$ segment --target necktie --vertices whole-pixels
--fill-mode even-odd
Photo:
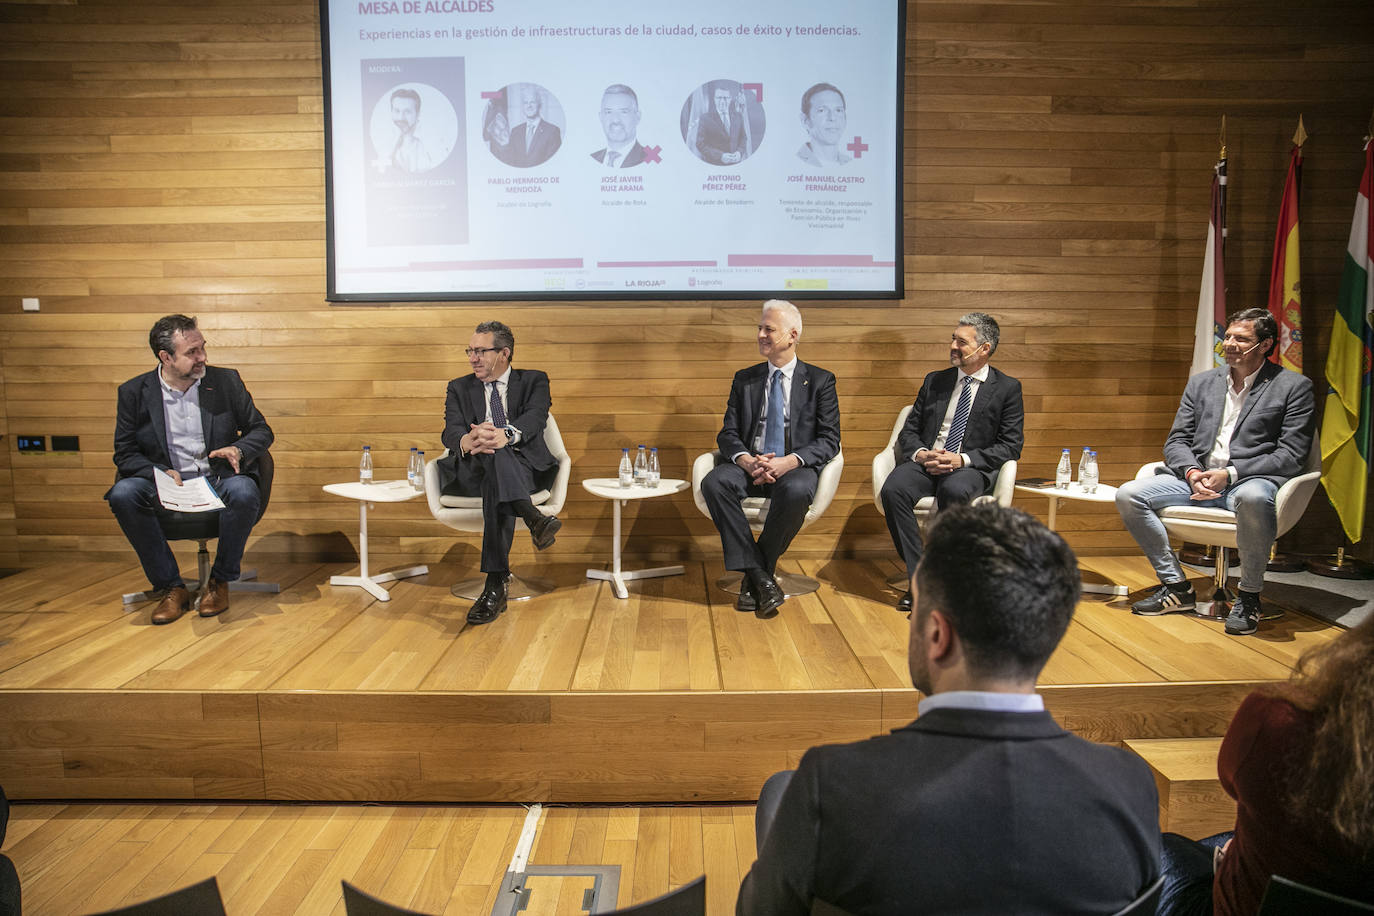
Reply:
[[[508,424],[498,389],[498,383],[492,381],[490,396],[490,410],[493,424],[498,427],[503,427]]]
[[[958,452],[960,448],[969,416],[971,405],[971,385],[973,380],[972,376],[966,376],[963,380],[960,394],[944,447],[947,451]]]
[[[770,383],[764,439],[764,452],[780,456],[785,453],[785,438],[784,434],[785,414],[782,371],[774,369]]]
[[[618,151],[608,151],[606,155],[606,163],[607,167],[612,168],[616,167],[616,162],[620,155]]]

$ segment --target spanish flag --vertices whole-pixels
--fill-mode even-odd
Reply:
[[[1280,366],[1302,373],[1301,290],[1299,260],[1299,193],[1301,181],[1302,147],[1306,135],[1300,118],[1284,186],[1272,260],[1268,310],[1277,323],[1279,334],[1278,347],[1270,354]]]
[[[1362,536],[1370,462],[1371,402],[1371,350],[1374,346],[1374,329],[1371,325],[1371,311],[1374,307],[1374,209],[1370,208],[1374,192],[1374,142],[1366,137],[1363,174],[1357,197],[1325,370],[1330,387],[1325,404],[1321,435],[1322,467],[1321,480],[1351,542],[1358,542]]]

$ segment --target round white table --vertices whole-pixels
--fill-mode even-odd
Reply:
[[[1115,486],[1099,483],[1092,493],[1084,491],[1081,484],[1074,482],[1069,485],[1068,489],[1060,489],[1056,487],[1042,487],[1019,484],[1015,486],[1015,491],[1047,497],[1049,501],[1047,527],[1055,531],[1058,501],[1064,499],[1097,503],[1114,503],[1117,490]],[[1128,595],[1128,590],[1125,586],[1084,582],[1082,586],[1082,591],[1093,594],[1102,594],[1120,596]]]
[[[628,599],[626,581],[684,574],[684,567],[680,565],[631,571],[621,570],[621,511],[624,504],[631,500],[638,500],[674,494],[687,489],[689,482],[679,479],[661,479],[656,487],[633,486],[626,488],[620,488],[618,478],[594,478],[581,481],[584,489],[596,496],[611,500],[613,508],[613,553],[611,570],[587,569],[586,577],[611,582],[616,596],[622,599]]]
[[[359,549],[360,570],[357,576],[333,575],[328,584],[338,586],[354,586],[363,588],[380,601],[390,601],[390,593],[377,584],[428,573],[427,565],[420,565],[401,570],[371,575],[368,569],[368,548],[367,513],[377,502],[399,502],[408,500],[420,495],[406,479],[365,484],[357,481],[324,485],[323,489],[331,494],[359,501],[360,525]]]

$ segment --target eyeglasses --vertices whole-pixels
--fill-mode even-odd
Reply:
[[[483,358],[486,354],[498,352],[505,348],[473,348],[469,347],[464,350],[465,355],[470,359],[475,355]]]

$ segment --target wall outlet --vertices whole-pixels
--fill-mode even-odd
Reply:
[[[22,297],[22,311],[39,311],[40,307],[40,302],[38,298],[34,297]]]

